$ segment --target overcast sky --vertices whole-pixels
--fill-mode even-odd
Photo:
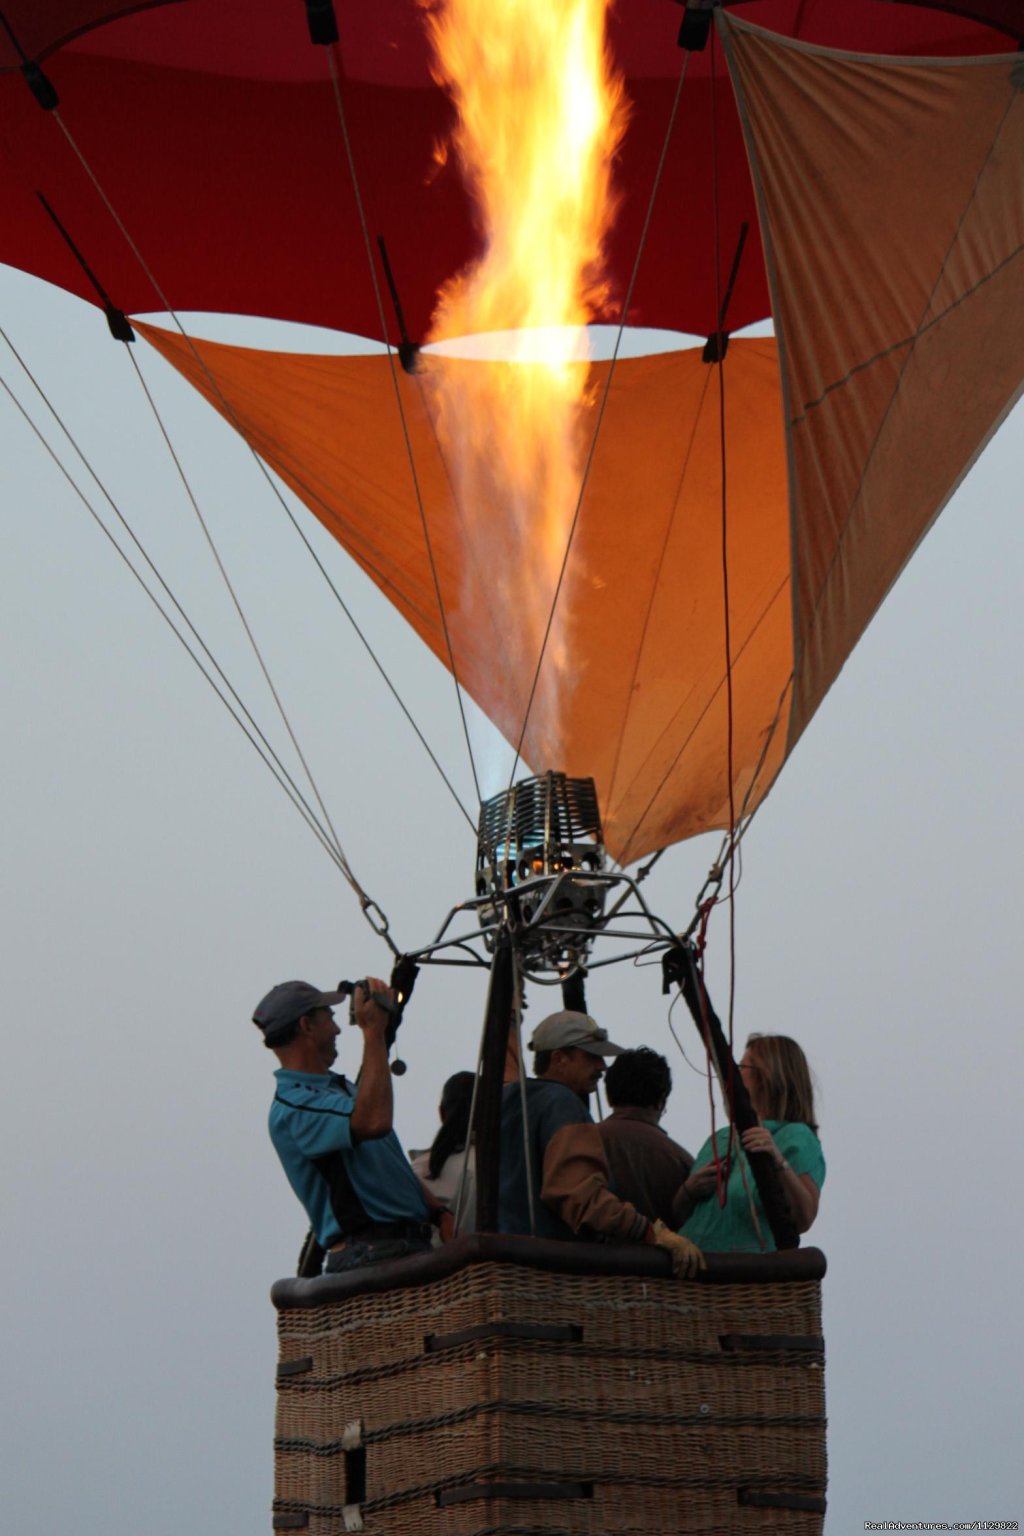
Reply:
[[[271,1281],[292,1271],[305,1223],[266,1138],[272,1065],[248,1017],[270,984],[296,974],[321,984],[389,967],[347,887],[107,546],[3,394],[0,398],[6,1031],[3,1489],[7,1528],[37,1536],[179,1536],[182,1531],[238,1536],[269,1530],[275,1352]],[[1019,1276],[1020,926],[1022,707],[1021,415],[1011,419],[912,562],[807,732],[747,838],[737,910],[736,1032],[786,1030],[803,1042],[819,1080],[828,1178],[812,1239],[825,1251],[831,1534],[861,1530],[865,1520],[1001,1520],[1021,1517]],[[472,887],[474,840],[256,474],[249,456],[140,342],[140,362],[157,389],[358,876],[388,914],[401,946],[419,946]],[[44,382],[267,729],[283,740],[187,505],[168,470],[130,370],[96,310],[0,269],[0,321]],[[407,1146],[430,1141],[442,1079],[474,1059],[486,977],[433,970],[422,975],[401,1041],[410,1072],[398,1083],[398,1129]],[[448,678],[306,513],[303,518],[467,800],[472,786]],[[614,1036],[666,1051],[676,1077],[667,1128],[694,1151],[709,1131],[706,1085],[671,1042],[657,970],[623,966],[591,980],[589,1005]],[[698,842],[667,854],[644,889],[667,920],[684,926],[718,842]],[[723,909],[711,924],[711,993],[723,1011],[729,930]],[[26,402],[30,395],[1,341],[0,375]],[[672,1018],[698,1066],[697,1035],[679,1007]]]

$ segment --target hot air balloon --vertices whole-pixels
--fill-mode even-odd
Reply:
[[[609,147],[608,225],[584,266],[586,317],[624,331],[668,328],[695,342],[666,353],[560,360],[573,379],[569,494],[533,496],[529,454],[525,490],[506,497],[520,436],[499,447],[497,426],[517,422],[503,383],[523,362],[467,344],[458,280],[496,243],[481,191],[460,161],[453,88],[414,3],[248,5],[235,0],[131,6],[36,2],[3,9],[4,130],[2,259],[100,305],[116,342],[142,337],[183,373],[332,533],[535,772],[482,807],[470,940],[493,969],[477,1134],[489,1134],[518,972],[580,989],[593,934],[614,939],[622,905],[604,850],[623,868],[693,833],[723,828],[733,847],[905,562],[1020,393],[1024,334],[1021,273],[1022,7],[1012,0],[916,5],[758,0],[732,5],[624,3],[608,25],[622,96]],[[477,1400],[423,1407],[477,1353],[508,1366],[504,1386],[534,1437],[580,1385],[571,1368],[553,1399],[515,1361],[548,1345],[567,1362],[589,1327],[531,1276],[515,1292],[516,1256],[484,1236],[429,1282],[462,1288],[410,1364],[420,1291],[409,1302],[401,1276],[336,1291],[283,1288],[278,1527],[468,1530],[482,1505],[496,1523],[528,1497],[570,1529],[560,1505],[621,1529],[626,1470],[556,1477],[529,1435],[455,1445],[451,1424],[489,1419]],[[749,1463],[738,1445],[715,1453],[723,1477],[707,1473],[699,1407],[671,1427],[692,1439],[706,1494],[694,1526],[813,1530],[823,1507],[819,1327],[806,1297],[770,1329],[697,1305],[735,1389],[737,1354],[777,1418],[782,1390],[800,1397],[799,1453],[779,1446],[764,1423]],[[379,1355],[384,1381],[404,1371],[414,1419],[390,1438],[339,1395],[328,1384],[345,1373],[322,1309],[337,1305],[370,1330],[381,1286],[397,1320]],[[378,355],[313,357],[206,341],[186,328],[135,319],[149,313],[226,312],[316,324],[386,343]],[[678,934],[643,910],[637,944],[664,948],[703,1025],[712,1014]],[[679,1495],[667,1472],[628,1496],[645,1529],[680,1530]],[[638,1286],[671,1285],[656,1267],[625,1276],[594,1267],[602,1327]],[[820,1278],[803,1254],[760,1277],[781,1317],[786,1287]],[[645,1345],[652,1361],[686,1349],[655,1329]],[[737,1318],[743,1269],[717,1272]],[[300,1415],[330,1397],[331,1437]],[[437,1461],[430,1477],[410,1473],[408,1447]],[[466,413],[481,378],[490,399],[481,418]],[[632,1388],[612,1364],[605,1385],[628,1398]],[[514,305],[492,329],[522,328]],[[741,334],[771,316],[773,336]],[[715,1048],[731,1089],[727,1042]],[[582,1261],[539,1256],[558,1271]]]
[[[574,654],[570,678],[538,647],[530,604],[494,580],[495,565],[517,556],[519,535],[459,504],[426,383],[443,358],[394,379],[389,357],[317,363],[203,346],[171,329],[143,331],[250,440],[379,585],[531,765],[595,777],[609,849],[624,863],[731,817],[755,809],[906,559],[1017,395],[1015,166],[1017,142],[1014,5],[745,4],[719,9],[721,42],[695,51],[677,47],[678,6],[651,2],[622,8],[611,29],[631,108],[614,171],[620,205],[608,241],[603,319],[703,337],[703,345],[658,358],[593,365],[581,435],[593,448],[556,612]],[[428,44],[415,5],[380,6],[344,27],[335,85],[302,20],[282,7],[237,7],[224,3],[115,8],[37,5],[6,8],[5,259],[123,314],[160,309],[258,314],[334,327],[413,348],[429,336],[436,294],[480,244],[471,201],[455,163],[436,164],[452,107],[431,80]],[[699,6],[681,18],[705,42],[712,7]],[[731,336],[772,313],[774,340]],[[731,364],[720,400],[714,358],[728,348]],[[729,623],[722,600],[724,514]],[[146,177],[138,177],[136,143],[146,143]]]

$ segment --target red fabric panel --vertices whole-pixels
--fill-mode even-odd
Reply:
[[[295,80],[319,77],[320,69],[308,44],[302,0],[7,0],[2,9],[8,27],[27,58],[40,59],[76,38],[76,51],[190,70],[205,70],[257,79]],[[1001,52],[1024,32],[1021,0],[755,0],[726,0],[726,8],[749,22],[780,34],[830,47],[902,54]],[[431,85],[428,55],[416,0],[334,0],[347,78],[404,88],[421,88]],[[631,78],[674,76],[679,62],[671,45],[679,20],[676,0],[631,0],[614,8],[610,23],[611,40],[620,68]],[[0,69],[19,66],[22,57],[0,27]],[[710,68],[710,54],[695,54],[691,62],[694,72],[705,73]],[[165,7],[159,20],[141,13]]]
[[[149,67],[61,54],[47,66],[68,125],[173,309],[252,314],[295,320],[377,337],[383,335],[329,83],[297,86],[196,74],[184,77]],[[473,256],[477,248],[471,212],[454,164],[436,173],[431,147],[445,132],[450,107],[439,92],[410,92],[349,83],[344,99],[372,239],[384,235],[412,339],[426,336],[438,287]],[[7,263],[35,271],[88,299],[96,296],[37,204],[35,189],[43,190],[114,302],[128,313],[165,308],[51,118],[40,111],[19,76],[1,81],[7,153],[0,162],[0,192],[6,211],[0,251]],[[688,144],[710,138],[708,83],[690,88],[667,166],[629,321],[707,335],[716,325],[712,227],[694,211],[711,199],[712,160],[689,153]],[[670,81],[652,81],[634,86],[634,116],[616,179],[627,189],[609,248],[615,288],[610,317],[618,321],[673,96]],[[734,328],[767,314],[767,290],[754,236],[748,245],[728,320]],[[746,175],[724,185],[722,222],[730,261],[742,219],[757,229],[751,190]],[[722,146],[741,157],[741,138],[729,97],[720,97]],[[395,318],[385,289],[385,323],[394,336]]]
[[[291,318],[379,337],[382,333],[322,50],[310,46],[301,0],[180,0],[100,27],[44,61],[60,96],[63,118],[174,308]],[[386,239],[413,340],[426,334],[437,290],[475,251],[474,217],[453,166],[436,175],[431,151],[449,119],[447,102],[429,80],[426,48],[414,0],[349,0],[340,8],[346,107],[371,236]],[[680,114],[628,321],[705,335],[717,326],[710,68],[717,67],[722,286],[743,220],[757,228],[745,154],[714,39],[706,52],[689,56]],[[95,294],[37,203],[36,189],[44,191],[115,304],[131,313],[163,307],[53,120],[41,112],[17,70],[0,79],[0,258],[94,300]],[[616,7],[611,39],[628,77],[634,115],[615,172],[623,202],[609,247],[613,297],[609,318],[619,319],[682,57],[675,43],[681,13],[672,0],[631,0]],[[743,14],[832,43],[937,52],[1011,46],[1009,41],[942,12],[862,0],[748,0]],[[70,0],[8,0],[4,14],[37,53],[117,4]],[[767,314],[769,297],[755,233],[748,242],[726,323],[733,330]]]
[[[95,32],[98,37],[111,37],[110,23],[126,15],[164,5],[180,3],[180,0],[122,0],[5,0],[2,10],[5,25],[0,26],[0,72],[21,67],[24,59],[36,61],[44,59],[55,50],[88,33]]]

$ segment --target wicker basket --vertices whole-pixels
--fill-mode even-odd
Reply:
[[[820,1253],[719,1258],[699,1284],[673,1281],[656,1251],[480,1237],[460,1240],[440,1252],[323,1280],[280,1282],[274,1289],[280,1336],[274,1526],[328,1536],[355,1529],[390,1536],[515,1536],[585,1532],[607,1536],[769,1533],[809,1536],[822,1530],[826,1473]]]

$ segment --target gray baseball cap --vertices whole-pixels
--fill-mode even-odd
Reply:
[[[562,1049],[577,1048],[598,1056],[607,1057],[620,1055],[627,1049],[610,1041],[605,1030],[599,1027],[595,1020],[587,1014],[569,1010],[561,1010],[548,1016],[537,1025],[529,1042],[529,1048],[535,1052]]]
[[[253,1022],[268,1036],[272,1035],[295,1022],[302,1016],[320,1007],[331,1007],[343,1000],[348,994],[343,991],[322,992],[306,982],[295,980],[278,984],[270,990],[258,1005],[252,1017]]]

